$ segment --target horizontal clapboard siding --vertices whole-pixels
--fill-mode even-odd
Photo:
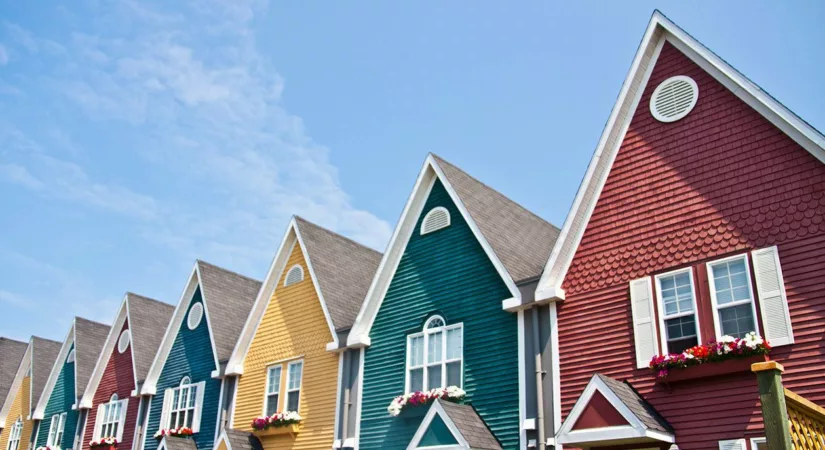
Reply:
[[[462,322],[464,326],[464,387],[467,392],[467,402],[472,403],[505,449],[518,448],[519,436],[518,410],[519,400],[517,329],[517,315],[502,311],[501,302],[510,296],[509,291],[441,183],[437,179],[423,209],[424,214],[436,206],[444,206],[450,213],[452,221],[450,227],[422,236],[418,231],[422,221],[420,217],[370,332],[371,346],[366,350],[360,435],[360,449],[406,449],[422,417],[391,417],[386,410],[394,396],[403,394],[405,379],[406,335],[421,330],[426,319],[434,313],[441,314],[449,324]]]
[[[69,449],[73,447],[77,424],[78,412],[71,410],[76,401],[75,392],[75,362],[67,363],[63,360],[61,370],[45,409],[43,420],[40,421],[39,426],[36,447],[45,447],[48,440],[49,430],[51,423],[51,417],[56,414],[67,413],[63,436],[59,445],[62,449]],[[72,344],[67,355],[74,349],[74,344]]]
[[[23,427],[18,448],[21,449],[28,449],[33,429],[34,424],[32,420],[25,420],[29,416],[30,406],[30,395],[31,377],[25,376],[15,396],[6,418],[5,428],[0,431],[0,449],[7,449],[10,432],[12,425],[16,422],[18,418],[22,418],[23,422]]]
[[[158,443],[153,436],[158,431],[165,389],[177,387],[184,376],[189,376],[194,384],[205,380],[205,389],[201,419],[200,431],[193,437],[199,450],[211,450],[213,446],[219,403],[221,381],[211,378],[212,371],[216,370],[213,350],[205,316],[195,330],[189,330],[186,323],[189,311],[197,303],[202,303],[201,291],[199,287],[193,296],[185,317],[182,321],[176,337],[158,381],[156,395],[152,398],[145,436],[145,450],[157,450]]]

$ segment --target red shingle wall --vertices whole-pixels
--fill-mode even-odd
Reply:
[[[139,402],[139,398],[131,398],[131,393],[135,388],[131,346],[122,354],[118,352],[116,341],[104,373],[93,398],[93,404],[89,412],[84,432],[84,436],[82,450],[89,450],[89,444],[92,440],[96,422],[98,406],[109,402],[112,394],[117,393],[119,399],[129,399],[123,435],[118,448],[126,450],[131,449],[136,425]],[[125,321],[121,333],[129,327],[128,321]]]
[[[720,440],[763,435],[755,376],[744,374],[673,385],[670,391],[654,383],[654,376],[646,369],[636,369],[628,285],[630,280],[729,254],[778,244],[796,343],[775,349],[772,357],[786,366],[785,386],[825,406],[825,338],[825,166],[668,43],[662,50],[564,282],[567,298],[558,308],[563,417],[568,412],[595,371],[630,382],[674,425],[680,449],[717,448]],[[689,75],[699,85],[699,100],[693,111],[684,119],[668,124],[655,121],[649,110],[649,99],[657,84],[674,75]]]

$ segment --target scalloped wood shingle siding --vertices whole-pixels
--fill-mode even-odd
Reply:
[[[505,449],[517,449],[519,441],[519,402],[517,316],[502,310],[501,302],[510,296],[509,291],[441,183],[436,181],[424,206],[371,330],[371,346],[366,350],[359,448],[363,450],[374,449],[406,449],[423,416],[415,411],[410,411],[414,417],[390,416],[386,408],[395,396],[403,394],[405,381],[406,335],[421,330],[426,319],[434,313],[441,314],[449,324],[464,322],[464,385],[467,397]],[[436,206],[446,206],[452,218],[452,224],[447,228],[421,236],[419,231],[423,215]]]

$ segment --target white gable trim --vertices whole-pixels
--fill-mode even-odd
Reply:
[[[76,341],[76,318],[72,320],[72,325],[66,337],[55,361],[46,384],[35,409],[32,415],[32,420],[42,420],[50,397],[52,393],[61,370],[66,361],[71,345]],[[76,369],[77,363],[75,358],[74,368]]]
[[[428,155],[415,183],[414,187],[391,238],[377,271],[348,338],[347,345],[351,347],[370,346],[369,334],[373,323],[402,257],[425,203],[436,180],[440,180],[454,203],[515,299],[520,303],[521,295],[515,283],[480,230],[432,155]]]
[[[215,440],[214,449],[215,450],[219,448],[221,442],[225,442],[227,450],[232,450],[231,444],[229,439],[227,438],[225,430],[221,430],[219,437]]]
[[[201,285],[201,295],[204,308],[204,315],[206,319],[212,347],[212,353],[216,368],[220,367],[217,358],[213,333],[209,316],[205,292],[202,286],[198,262],[196,262],[191,272],[185,287],[165,332],[163,339],[140,391],[140,395],[156,395],[157,382],[185,317],[197,288]]]
[[[671,434],[649,429],[616,395],[598,376],[594,375],[578,399],[556,435],[556,443],[561,444],[576,444],[625,439],[653,439],[671,443],[675,442],[675,437]],[[574,426],[594,395],[597,391],[602,394],[615,409],[619,412],[629,425],[604,427],[591,429],[573,430]]]
[[[332,336],[332,342],[327,344],[327,348],[338,348],[338,339],[334,324],[325,301],[308,253],[295,217],[292,217],[264,281],[227,365],[226,375],[243,375],[243,363],[272,298],[278,286],[289,259],[296,245],[300,246],[305,261],[318,298]]]
[[[110,359],[122,328],[127,318],[127,295],[123,299],[104,346],[99,356],[83,396],[79,403],[79,409],[87,409],[92,408],[94,396]],[[134,373],[134,366],[132,372]]]
[[[468,450],[471,448],[450,417],[446,413],[441,405],[440,400],[436,399],[433,403],[421,423],[406,450],[415,450],[421,448],[445,450],[450,450],[454,449],[461,450]],[[458,445],[451,445],[432,447],[417,447],[433,420],[437,413],[447,426],[449,430],[458,443]]]
[[[666,41],[672,44],[747,104],[761,114],[819,160],[825,163],[825,137],[700,43],[656,10],[650,21],[602,135],[538,285],[535,297],[537,302],[564,300],[564,292],[561,287],[565,277],[599,197],[603,186],[636,108],[662,45]],[[613,137],[615,130],[621,130],[617,136]]]
[[[33,344],[33,339],[30,339],[26,352],[21,360],[9,391],[4,403],[0,409],[0,429],[5,428],[5,422],[9,411],[15,399],[27,371],[32,364]]]

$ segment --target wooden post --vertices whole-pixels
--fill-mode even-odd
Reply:
[[[784,371],[783,366],[775,361],[755,363],[750,368],[757,376],[758,384],[768,450],[793,450],[792,442],[790,434],[790,427],[781,375]]]

